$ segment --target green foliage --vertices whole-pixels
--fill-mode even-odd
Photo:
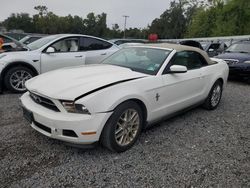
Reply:
[[[32,23],[32,18],[30,18],[29,14],[26,13],[14,14],[15,13],[11,14],[11,16],[6,19],[2,24],[4,26],[9,29],[20,29],[24,30],[28,32],[33,32],[34,30],[34,25]],[[18,25],[18,28],[15,27]]]
[[[176,3],[174,0],[172,3],[171,1],[170,9],[168,9],[159,17],[161,18],[156,18],[152,23],[149,29],[150,33],[154,33],[158,34],[160,38],[179,38],[183,37],[183,35],[185,28],[186,20],[184,14],[184,8],[182,4],[180,3]]]
[[[172,1],[169,9],[166,10],[160,17],[155,19],[152,23],[149,28],[149,33],[157,33],[160,38],[173,38],[196,37],[207,37],[218,36],[239,35],[250,34],[250,0],[209,0],[205,1],[193,0],[180,0],[178,1]]]
[[[152,33],[156,33],[161,38],[183,38],[188,26],[189,25],[194,14],[198,8],[199,6],[203,6],[205,3],[204,1],[194,0],[181,0],[177,1],[172,1],[170,4],[170,8],[165,11],[160,17],[161,18],[156,18],[152,23],[149,28],[149,32]]]
[[[120,30],[118,24],[115,24],[112,29],[108,28],[106,23],[107,15],[104,13],[96,15],[93,13],[89,13],[85,19],[78,16],[74,16],[69,15],[64,17],[60,17],[49,11],[47,7],[39,5],[33,8],[39,12],[31,17],[30,18],[29,14],[24,13],[18,14],[13,14],[9,16],[5,21],[0,24],[4,26],[9,30],[14,29],[21,29],[29,33],[53,34],[64,33],[86,34],[100,37],[113,38],[122,38],[124,32]],[[128,32],[127,36],[133,38],[142,37],[146,38],[145,31],[135,28],[131,28],[126,32]]]
[[[87,19],[84,19],[83,22],[84,27],[85,31],[85,34],[97,36],[104,36],[107,29],[106,20],[107,15],[104,13],[101,14],[96,16],[95,15],[94,13],[90,13],[87,15]]]
[[[163,12],[159,18],[154,19],[149,27],[144,29],[132,28],[126,29],[126,37],[131,38],[146,38],[151,33],[155,33],[159,35],[159,38],[173,38],[196,37],[209,37],[216,36],[239,35],[250,34],[250,0],[177,0],[173,0],[170,4],[170,8]],[[78,16],[72,16],[70,15],[62,17],[56,15],[52,12],[48,11],[48,7],[39,5],[33,8],[39,12],[31,17],[26,13],[12,14],[5,20],[0,25],[5,26],[8,30],[15,29],[21,29],[26,32],[47,34],[66,33],[86,34],[106,38],[123,38],[123,30],[120,29],[118,24],[114,24],[111,29],[107,27],[107,15],[104,13],[96,15],[93,13],[89,13],[85,19]]]
[[[186,34],[186,37],[207,37],[211,36],[212,30],[214,29],[216,20],[216,10],[213,6],[213,8],[206,10],[202,9],[204,8],[199,8],[193,16],[189,26],[188,26]]]
[[[187,37],[203,37],[222,36],[239,35],[250,34],[250,1],[242,0],[230,0],[226,1],[220,0],[212,0],[212,4],[209,8],[201,7],[195,14],[192,18],[192,20],[188,27],[186,34]]]
[[[34,9],[38,11],[40,16],[42,17],[43,16],[47,15],[48,11],[48,8],[45,6],[44,6],[38,5],[40,6],[35,6]]]

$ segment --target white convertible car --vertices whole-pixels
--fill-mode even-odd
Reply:
[[[223,88],[226,85],[228,76],[228,66],[223,60],[215,59],[211,60],[206,53],[196,48],[178,45],[162,44],[152,44],[121,49],[109,57],[100,64],[82,66],[62,69],[43,74],[27,81],[26,86],[28,90],[21,98],[24,114],[34,129],[46,136],[75,144],[91,144],[99,142],[111,150],[118,152],[124,151],[128,149],[135,143],[143,128],[145,128],[149,125],[182,111],[201,104],[206,108],[211,110],[217,107],[221,99]]]

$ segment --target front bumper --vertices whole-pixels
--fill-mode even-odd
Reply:
[[[0,95],[3,91],[3,77],[2,72],[4,68],[4,64],[2,63],[0,63]]]
[[[250,78],[250,64],[249,66],[243,65],[242,66],[238,65],[232,65],[234,66],[229,66],[230,76],[238,76]]]
[[[0,94],[4,93],[3,92],[3,80],[1,74],[0,76]]]
[[[76,114],[64,112],[56,112],[40,105],[34,102],[31,98],[28,91],[20,98],[23,108],[32,113],[32,120],[31,127],[48,137],[64,141],[75,144],[91,144],[99,141],[100,136],[103,128],[109,117],[111,116],[112,112],[92,114],[90,115],[80,114]]]

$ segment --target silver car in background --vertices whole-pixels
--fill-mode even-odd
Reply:
[[[2,91],[3,86],[9,90],[13,92],[24,92],[26,89],[24,83],[29,79],[39,74],[60,68],[64,67],[73,66],[77,66],[86,64],[99,63],[104,59],[109,56],[115,52],[120,49],[116,45],[103,39],[95,37],[85,35],[71,34],[59,34],[57,35],[51,35],[40,39],[27,45],[28,51],[11,52],[5,53],[0,54],[0,91]]]

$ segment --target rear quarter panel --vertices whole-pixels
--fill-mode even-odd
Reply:
[[[205,97],[207,97],[211,89],[214,84],[218,79],[222,79],[223,81],[223,87],[226,87],[228,78],[229,70],[227,63],[223,60],[215,58],[212,58],[210,59],[216,63],[205,67],[204,70],[204,74],[206,77],[206,82],[207,84],[204,92],[205,94],[204,98]]]

